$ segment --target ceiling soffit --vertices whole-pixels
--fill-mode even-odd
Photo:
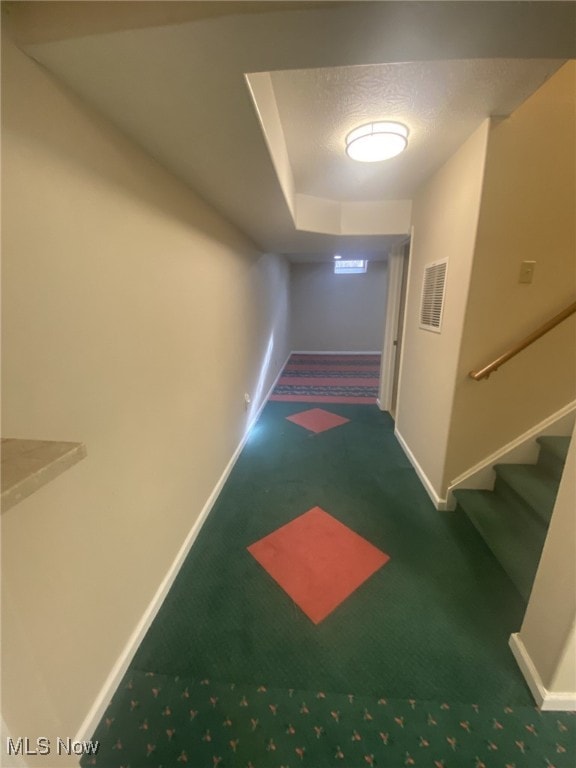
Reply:
[[[198,12],[192,22],[130,29],[124,20],[111,33],[81,25],[49,42],[42,42],[41,24],[36,24],[36,44],[26,45],[27,52],[146,151],[244,231],[262,250],[283,253],[327,253],[351,247],[377,253],[399,239],[392,235],[344,236],[297,231],[267,148],[244,79],[245,72],[274,73],[279,115],[290,111],[289,100],[298,98],[293,85],[281,82],[285,71],[313,70],[313,76],[340,76],[333,69],[444,59],[511,58],[567,58],[575,55],[574,10],[569,3],[499,2],[477,3],[405,2],[321,3],[311,10],[305,3],[295,3],[295,10],[242,13],[243,1],[227,14],[215,16],[209,11],[218,3],[192,3]],[[324,197],[346,203],[406,199],[401,190],[410,188],[407,179],[373,180],[368,169],[354,168],[351,181],[341,184],[340,156],[334,166],[328,159],[339,141],[335,132],[310,149],[317,172],[306,171],[304,159],[290,156],[288,164],[293,177],[293,194]],[[39,3],[44,9],[69,6],[77,14],[90,14],[99,3]],[[288,154],[297,137],[297,113],[292,126],[285,113],[282,124]],[[344,79],[343,103],[355,104],[350,93],[351,83]],[[111,16],[131,3],[108,3]],[[28,8],[33,3],[14,3]]]
[[[428,177],[449,158],[488,117],[509,115],[563,64],[560,60],[490,59],[399,62],[362,66],[289,70],[248,74],[246,78],[276,172],[296,229],[331,234],[397,234],[410,232],[411,198]],[[392,159],[371,164],[354,162],[344,152],[346,135],[359,125],[378,120],[393,120],[405,124],[409,131],[408,149]]]

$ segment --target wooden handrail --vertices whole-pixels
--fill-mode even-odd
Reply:
[[[576,312],[576,302],[573,302],[562,311],[556,315],[532,333],[527,336],[519,343],[479,370],[470,372],[469,376],[478,381],[482,379],[487,378],[502,365],[548,332],[557,325]]]

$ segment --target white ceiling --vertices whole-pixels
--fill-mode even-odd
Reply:
[[[240,2],[8,3],[9,29],[24,49],[243,230],[264,250],[318,258],[339,252],[345,255],[382,255],[399,236],[331,236],[296,231],[277,178],[243,74],[270,71],[297,191],[343,200],[368,200],[411,196],[416,188],[489,114],[508,114],[544,81],[564,59],[576,56],[574,3],[543,2],[420,2],[245,3]],[[401,116],[411,127],[410,148],[404,157],[370,167],[355,165],[342,154],[342,135],[365,118]]]
[[[412,198],[418,188],[471,134],[487,116],[508,116],[563,63],[557,60],[495,59],[453,60],[407,62],[362,66],[280,71],[271,75],[297,192],[310,195],[352,201]],[[383,163],[369,164],[354,162],[345,153],[345,136],[354,128],[373,120],[396,120],[409,127],[409,144],[404,153]]]

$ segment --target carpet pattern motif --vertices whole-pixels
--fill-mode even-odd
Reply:
[[[340,355],[292,354],[270,398],[274,401],[293,402],[307,402],[375,404],[378,393],[380,362],[380,355],[376,354]]]
[[[316,507],[251,545],[248,550],[264,569],[292,599],[315,625],[322,621],[381,567],[388,562],[389,556],[375,547],[320,508]]]
[[[414,767],[444,768],[571,768],[576,734],[576,717],[569,713],[540,713],[532,707],[509,707],[393,699],[290,689],[216,683],[206,678],[169,677],[132,671],[128,674],[95,735],[100,744],[97,756],[83,758],[82,765],[109,768],[174,768],[185,765],[194,768],[285,768],[308,765],[312,768]]]
[[[307,409],[301,412],[287,416],[286,419],[297,425],[317,434],[324,431],[346,424],[349,420],[323,409],[315,408],[313,409]]]

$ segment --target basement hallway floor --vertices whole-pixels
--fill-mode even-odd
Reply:
[[[268,402],[165,601],[93,737],[101,743],[97,755],[82,759],[82,766],[128,767],[259,768],[394,766],[414,765],[435,768],[567,768],[575,763],[576,718],[570,713],[538,713],[508,646],[509,635],[519,629],[525,608],[524,601],[465,516],[436,511],[394,436],[392,419],[373,405],[319,404]],[[343,584],[331,605],[316,612],[320,597],[340,579]],[[318,408],[337,418],[320,415],[298,415]],[[270,576],[265,563],[283,566]]]

